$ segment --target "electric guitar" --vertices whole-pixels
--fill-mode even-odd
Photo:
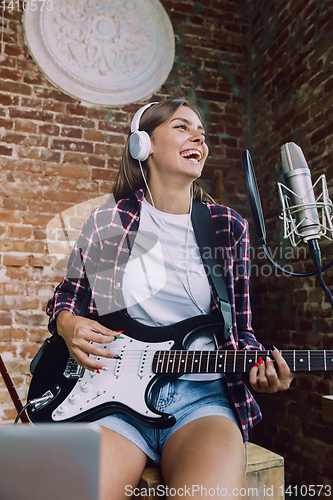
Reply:
[[[239,351],[233,350],[193,351],[187,350],[187,346],[198,336],[209,333],[223,339],[223,324],[220,318],[208,315],[196,316],[169,326],[159,327],[144,326],[119,311],[103,316],[86,316],[92,319],[97,319],[102,325],[115,330],[123,330],[122,338],[102,346],[107,350],[111,350],[119,355],[121,359],[102,359],[108,367],[108,371],[92,372],[81,367],[70,357],[66,344],[60,336],[56,335],[48,339],[48,344],[34,372],[29,391],[28,400],[42,397],[46,399],[27,409],[29,417],[33,423],[52,422],[92,421],[112,413],[123,413],[135,416],[138,420],[157,428],[167,428],[175,423],[175,417],[159,411],[152,405],[158,390],[170,377],[178,377],[186,373],[248,373],[260,356],[265,360],[271,351],[245,350]],[[323,371],[333,371],[333,350],[327,351],[292,350],[281,352],[292,372]]]

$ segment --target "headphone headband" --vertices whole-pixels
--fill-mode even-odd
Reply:
[[[139,130],[139,126],[141,117],[145,110],[155,104],[158,104],[158,102],[152,102],[140,108],[135,114],[132,120],[131,125],[131,133],[135,132],[135,131]]]

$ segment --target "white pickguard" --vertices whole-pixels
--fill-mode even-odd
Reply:
[[[147,385],[155,375],[152,371],[152,363],[155,350],[170,350],[174,344],[173,340],[159,343],[148,343],[139,341],[123,335],[124,339],[118,339],[110,344],[98,345],[121,356],[121,360],[98,358],[108,366],[108,371],[102,371],[95,373],[85,370],[84,375],[80,378],[67,398],[53,411],[52,416],[53,421],[58,422],[68,419],[105,403],[116,402],[121,403],[127,406],[146,417],[161,418],[147,407],[145,400],[145,393]]]

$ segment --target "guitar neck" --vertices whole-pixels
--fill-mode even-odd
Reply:
[[[248,350],[238,351],[234,350],[200,351],[171,350],[169,351],[156,351],[154,355],[152,366],[153,372],[157,374],[177,373],[248,373],[260,357],[265,361],[267,355],[272,359],[270,351]],[[292,372],[333,371],[333,350],[280,350],[281,354],[284,358]]]

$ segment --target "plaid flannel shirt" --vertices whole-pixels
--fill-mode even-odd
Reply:
[[[112,195],[109,202],[93,211],[86,223],[70,257],[66,276],[56,289],[53,297],[47,305],[47,313],[50,317],[49,330],[52,334],[56,333],[56,317],[60,311],[66,310],[77,316],[80,311],[80,306],[90,286],[91,297],[87,312],[101,315],[126,308],[122,291],[122,278],[139,225],[142,200],[144,196],[144,190],[139,190],[130,198],[114,202]],[[236,212],[230,208],[207,202],[214,223],[219,245],[218,251],[222,252],[225,265],[225,275],[232,312],[233,324],[233,332],[221,347],[232,350],[251,349],[264,349],[254,336],[251,324],[251,311],[249,293],[249,242],[248,223]],[[242,428],[244,439],[248,440],[248,430],[261,420],[261,413],[259,407],[243,381],[242,374],[226,374],[226,381]],[[217,305],[212,296],[211,313],[219,314]]]

